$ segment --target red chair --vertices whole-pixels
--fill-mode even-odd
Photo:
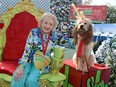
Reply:
[[[19,3],[13,8],[10,8],[9,6],[8,12],[7,12],[0,16],[4,24],[1,26],[0,33],[0,87],[10,87],[10,84],[12,76],[14,71],[18,65],[18,59],[22,56],[26,42],[27,37],[31,29],[34,28],[38,27],[38,21],[40,17],[43,13],[43,11],[41,10],[36,10],[34,6],[34,4],[27,0],[23,0],[23,1]],[[50,73],[42,75],[38,82],[39,82],[42,87],[61,87],[63,84],[63,82],[66,78],[67,77],[58,71],[63,67],[63,50],[60,48],[54,48],[53,51],[54,53],[53,58],[51,64],[51,68]],[[2,27],[3,26],[3,28]]]
[[[0,30],[0,87],[2,83],[2,87],[6,87],[10,86],[11,77],[14,71],[18,65],[18,59],[21,58],[22,54],[24,50],[25,45],[27,37],[31,29],[34,28],[38,27],[38,21],[40,17],[43,13],[43,11],[42,10],[38,10],[35,8],[33,3],[26,0],[25,2],[25,0],[19,3],[13,8],[9,7],[7,12],[1,15],[0,17],[4,23],[0,24],[0,28],[3,28],[1,29]]]

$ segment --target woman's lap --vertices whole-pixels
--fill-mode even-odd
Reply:
[[[15,82],[14,80],[14,76],[16,71],[14,72],[11,83],[11,87],[25,87],[26,84],[26,87],[31,87],[31,86],[35,87],[39,87],[38,82],[38,80],[40,76],[40,70],[36,70],[34,64],[32,63],[27,63],[24,70],[24,76],[22,77],[18,80],[18,78]]]

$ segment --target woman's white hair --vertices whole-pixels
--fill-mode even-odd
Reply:
[[[44,13],[41,17],[39,21],[39,27],[41,27],[41,23],[44,19],[46,17],[50,17],[54,20],[54,24],[53,29],[55,29],[57,27],[58,23],[57,17],[53,14],[51,13]]]

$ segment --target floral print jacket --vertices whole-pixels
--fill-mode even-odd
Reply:
[[[42,51],[42,40],[40,34],[40,30],[42,29],[38,28],[35,28],[31,30],[29,34],[27,39],[25,48],[24,52],[22,56],[23,57],[18,60],[19,65],[23,65],[24,68],[26,62],[30,62],[31,61],[32,63],[33,59],[34,53],[38,50]],[[46,52],[47,57],[48,56],[52,55],[50,53],[51,49],[55,46],[53,42],[54,42],[56,38],[55,38],[53,34],[51,34],[50,38]],[[45,45],[46,43],[46,41],[48,37],[48,35],[44,36],[43,35],[44,43]],[[44,68],[49,68],[47,67],[46,67]]]

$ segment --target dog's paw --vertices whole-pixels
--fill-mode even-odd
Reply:
[[[78,67],[76,67],[76,70],[78,70]]]
[[[80,67],[76,67],[76,70],[81,71],[82,71],[82,68]]]
[[[83,74],[84,73],[89,71],[86,69],[82,69]]]
[[[77,71],[79,67],[76,65],[76,69]]]

